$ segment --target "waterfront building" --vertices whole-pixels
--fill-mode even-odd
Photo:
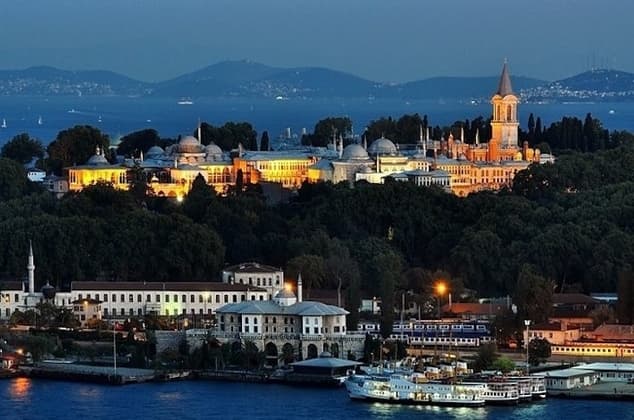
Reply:
[[[303,301],[301,274],[297,281],[297,296],[288,286],[282,289],[270,301],[249,301],[229,304],[217,309],[217,327],[213,335],[222,342],[250,340],[262,351],[266,353],[271,362],[275,360],[282,354],[293,354],[295,358],[315,358],[323,351],[329,351],[336,357],[345,357],[349,351],[357,357],[363,350],[364,334],[346,334],[346,316],[348,312],[342,308],[313,301]]]
[[[247,301],[263,301],[269,298],[265,289],[254,287],[250,287],[246,285],[214,282],[108,282],[83,281],[71,283],[71,296],[72,300],[93,299],[100,300],[104,318],[115,319],[123,319],[134,316],[142,316],[150,314],[171,317],[199,317],[199,319],[211,319],[217,309],[229,303],[235,303]]]
[[[588,370],[584,370],[572,368],[556,370],[549,371],[544,373],[545,384],[547,390],[567,390],[590,386],[597,382],[597,375],[595,372]]]
[[[594,363],[584,364],[575,366],[574,369],[587,372],[593,372],[601,382],[627,382],[634,378],[634,363],[616,363],[596,362]]]

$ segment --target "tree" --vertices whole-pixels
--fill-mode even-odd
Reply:
[[[324,147],[332,143],[333,138],[339,138],[339,136],[346,138],[350,136],[352,131],[352,120],[348,117],[328,117],[317,122],[312,135],[305,135],[302,139],[303,144],[315,146]]]
[[[266,151],[270,150],[269,137],[268,130],[267,132],[266,130],[262,132],[262,134],[260,142],[260,150],[262,151]]]
[[[535,338],[530,341],[528,346],[529,358],[529,364],[536,366],[546,361],[551,355],[551,346],[548,340],[541,338]]]
[[[504,375],[515,369],[515,362],[509,358],[505,356],[500,356],[493,362],[492,367],[494,370],[502,372]]]
[[[145,152],[154,145],[163,147],[167,146],[169,142],[161,139],[158,133],[155,129],[145,129],[125,135],[117,148],[117,154],[125,156],[133,156],[138,157],[140,152]]]
[[[553,288],[552,283],[548,281],[538,274],[537,269],[533,266],[529,264],[524,264],[521,268],[518,277],[517,284],[513,301],[517,303],[519,319],[523,319],[530,320],[534,323],[546,322],[552,310],[552,300]]]
[[[32,138],[25,132],[14,137],[1,148],[0,157],[14,160],[22,164],[28,164],[34,157],[41,159],[44,155],[44,149],[40,141],[34,138]]]
[[[48,165],[56,174],[61,174],[62,168],[85,163],[95,152],[97,148],[101,149],[107,156],[109,148],[109,138],[107,134],[103,134],[99,129],[85,125],[77,125],[72,128],[59,132],[55,140],[49,144],[47,149],[49,156]]]
[[[485,370],[491,367],[493,363],[496,358],[496,353],[497,351],[495,343],[487,343],[483,344],[479,347],[475,360],[474,358],[473,367],[474,371],[480,371]]]
[[[4,158],[0,158],[0,201],[21,197],[28,191],[30,182],[28,180],[24,168],[17,161]]]
[[[203,222],[209,206],[213,203],[216,198],[215,190],[210,186],[207,183],[202,175],[198,174],[192,183],[192,187],[185,199],[182,206],[183,212],[195,222],[199,223]]]
[[[302,274],[303,287],[306,298],[309,298],[311,289],[318,289],[322,287],[325,278],[324,261],[320,255],[308,254],[295,257],[288,261],[286,269],[287,275],[292,278],[297,278],[300,273]]]

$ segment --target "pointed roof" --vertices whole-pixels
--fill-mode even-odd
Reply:
[[[513,93],[510,75],[508,68],[508,64],[505,59],[500,79],[496,93],[497,94],[503,97]]]

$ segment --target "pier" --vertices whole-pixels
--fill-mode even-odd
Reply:
[[[32,366],[22,366],[19,371],[21,375],[33,378],[39,378],[69,381],[86,382],[116,385],[121,385],[146,382],[152,381],[156,379],[156,375],[153,370],[145,369],[117,368],[116,372],[110,367],[73,364],[42,363]]]

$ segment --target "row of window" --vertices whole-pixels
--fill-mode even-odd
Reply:
[[[180,302],[185,304],[189,300],[190,303],[216,303],[229,303],[230,298],[228,294],[215,294],[210,292],[203,294],[184,294],[180,295]],[[109,300],[114,303],[117,302],[118,296],[121,303],[131,303],[135,302],[135,295],[131,293],[127,295],[126,301],[126,294],[122,293],[120,295],[114,293],[110,294],[105,293],[102,295],[97,293],[93,296],[97,301],[103,298],[103,302],[108,302]],[[165,293],[164,298],[165,303],[179,303],[179,294],[170,295]],[[136,303],[143,303],[143,294],[136,294]],[[231,294],[231,303],[237,303],[238,299],[238,294]],[[154,303],[161,303],[161,295],[157,293],[154,297]],[[145,302],[149,303],[152,302],[152,294],[145,294]],[[261,295],[256,299],[256,295],[251,295],[251,300],[263,300],[265,296]],[[239,300],[243,301],[247,298],[242,293]],[[78,300],[83,299],[83,293],[78,293]],[[92,299],[91,293],[88,293],[85,298]]]
[[[625,348],[621,349],[617,348],[597,348],[575,347],[563,347],[553,346],[552,350],[555,352],[560,352],[583,353],[608,353],[613,354],[619,350],[625,354],[634,354],[634,348]]]

